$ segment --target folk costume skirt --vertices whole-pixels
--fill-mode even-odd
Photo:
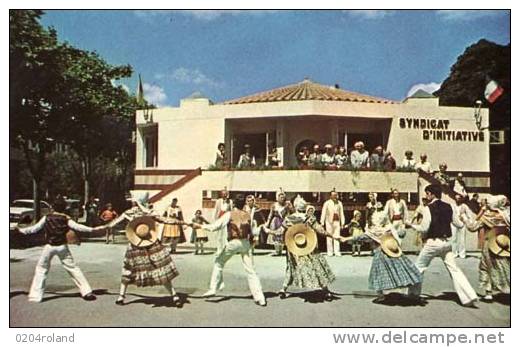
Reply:
[[[279,235],[268,234],[267,243],[271,245],[283,245],[284,243],[284,235],[283,233]],[[269,226],[271,230],[276,230],[280,228],[282,226],[283,220],[282,218],[278,216],[274,216]]]
[[[488,242],[486,239],[483,246],[479,267],[479,281],[481,289],[482,289],[488,292],[498,291],[502,293],[509,294],[510,292],[510,257],[499,257],[489,251]]]
[[[383,252],[379,246],[374,251],[373,259],[369,275],[369,289],[378,291],[410,286],[421,283],[422,277],[419,270],[411,260],[404,255],[396,258],[390,257]]]
[[[207,242],[208,240],[208,235],[206,230],[199,228],[201,229],[192,229],[192,232],[190,237],[190,241],[191,243],[200,242]]]
[[[318,289],[326,287],[335,280],[335,276],[324,256],[316,252],[305,256],[296,256],[289,252],[287,252],[286,261],[286,270],[285,274],[284,287],[293,286],[301,288]]]
[[[126,285],[133,284],[140,287],[163,285],[170,283],[179,273],[172,258],[168,249],[159,242],[157,242],[148,247],[140,248],[129,244],[124,258],[121,282]]]

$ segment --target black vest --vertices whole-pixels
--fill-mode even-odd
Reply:
[[[448,238],[452,236],[451,229],[451,225],[453,214],[452,208],[449,204],[444,202],[440,200],[437,200],[432,203],[428,205],[430,211],[431,217],[431,223],[429,229],[427,233],[426,238]]]
[[[46,242],[51,245],[56,246],[62,245],[67,243],[66,234],[69,230],[68,223],[69,217],[63,214],[54,213],[46,215],[46,221],[43,228],[45,235]]]

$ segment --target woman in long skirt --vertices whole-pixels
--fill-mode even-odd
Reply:
[[[342,243],[351,240],[355,242],[364,241],[370,241],[373,249],[374,253],[368,280],[368,285],[369,289],[377,291],[378,296],[373,303],[382,303],[385,299],[384,291],[398,288],[402,288],[414,285],[422,281],[422,277],[419,270],[411,260],[403,254],[399,247],[399,241],[403,235],[396,235],[397,232],[390,222],[387,213],[383,210],[382,206],[379,202],[376,210],[373,214],[372,219],[373,225],[366,230],[364,234],[354,237],[341,238]]]
[[[290,207],[289,203],[286,199],[285,193],[280,190],[276,196],[276,201],[271,207],[270,212],[267,219],[267,223],[268,228],[272,230],[276,230],[280,228],[286,216],[290,214]],[[267,243],[274,246],[275,251],[274,255],[281,255],[284,247],[284,242],[282,234],[270,234],[268,236]]]
[[[115,303],[118,305],[123,305],[128,287],[131,284],[141,287],[164,285],[170,295],[173,307],[182,307],[182,303],[176,293],[173,284],[173,280],[179,273],[172,258],[168,249],[160,243],[162,228],[162,224],[158,223],[159,217],[151,215],[152,211],[146,208],[138,201],[134,201],[132,208],[121,214],[121,216],[108,225],[112,227],[124,220],[128,220],[129,224],[127,225],[126,234],[129,241],[123,262],[121,281],[119,296]]]
[[[316,247],[313,252],[303,256],[299,256],[287,251],[286,258],[286,266],[285,277],[282,288],[279,292],[279,296],[283,299],[287,297],[287,290],[289,286],[294,286],[299,288],[318,289],[322,290],[325,295],[325,300],[330,301],[334,298],[327,287],[335,280],[335,276],[327,261]],[[315,232],[328,237],[334,237],[326,231],[317,221],[314,215],[311,211],[306,211],[306,202],[301,198],[294,202],[296,212],[286,216],[281,226],[276,230],[265,229],[269,234],[283,237],[288,229],[292,226],[299,224],[304,224],[308,226]]]
[[[474,220],[464,220],[469,230],[473,232],[482,231],[485,233],[485,239],[481,254],[479,266],[479,282],[482,296],[484,301],[492,301],[494,293],[498,292],[510,295],[510,214],[507,197],[503,195],[499,195],[487,198],[487,203],[481,210]],[[500,242],[501,239],[506,242]]]

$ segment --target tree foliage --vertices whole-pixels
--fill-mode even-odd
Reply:
[[[105,167],[119,166],[115,172],[130,176],[133,163],[133,147],[131,139],[136,102],[122,87],[114,85],[117,80],[131,76],[132,70],[129,65],[119,66],[110,65],[96,53],[78,49],[65,42],[59,42],[56,31],[52,28],[43,28],[39,21],[44,12],[35,10],[10,10],[10,145],[22,149],[35,186],[34,195],[37,200],[43,183],[52,190],[78,190],[78,185],[72,182],[68,185],[52,184],[48,177],[59,178],[57,171],[77,174],[71,177],[81,177],[87,182],[104,180],[92,175],[94,166],[96,175],[114,171]],[[60,156],[55,153],[57,143],[75,152]],[[120,180],[127,186],[129,180],[125,177]],[[73,196],[77,192],[59,192]]]

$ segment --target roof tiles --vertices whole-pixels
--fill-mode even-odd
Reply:
[[[341,101],[358,102],[377,103],[394,104],[399,102],[382,98],[365,95],[349,91],[343,90],[338,87],[324,85],[313,82],[308,79],[298,83],[278,88],[231,100],[225,101],[224,104],[234,104],[257,103],[267,102],[288,101],[316,100],[331,101]]]

